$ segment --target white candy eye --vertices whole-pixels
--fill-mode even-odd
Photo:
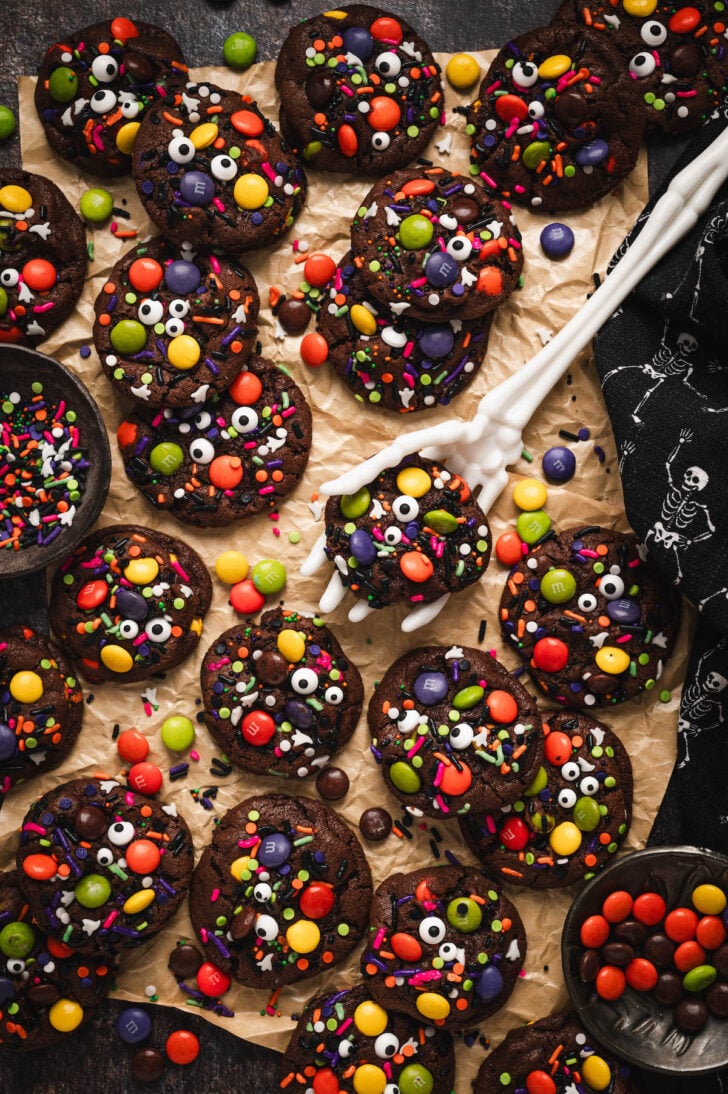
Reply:
[[[624,595],[624,581],[617,575],[610,574],[605,576],[600,580],[598,588],[601,595],[610,600],[618,599]]]
[[[188,314],[190,307],[188,301],[180,298],[175,298],[169,302],[168,309],[170,316],[177,318],[183,318]]]
[[[327,688],[324,694],[324,698],[326,702],[332,705],[338,705],[342,703],[344,698],[344,692],[342,688],[336,685],[332,685]]]
[[[201,410],[195,415],[194,424],[197,429],[201,431],[207,430],[210,426],[212,422],[212,416],[207,410]]]
[[[645,44],[650,47],[656,47],[661,45],[666,41],[667,35],[667,28],[662,24],[656,21],[651,20],[644,23],[640,29],[640,36]]]
[[[114,109],[117,102],[117,95],[109,89],[96,91],[91,97],[89,104],[92,111],[97,114],[104,114]]]
[[[384,151],[390,146],[390,137],[388,133],[383,131],[380,131],[373,134],[371,143],[372,147],[375,151]]]
[[[384,542],[389,546],[396,546],[401,542],[402,536],[401,530],[395,526],[390,526],[383,533]]]
[[[391,78],[398,76],[401,70],[401,61],[395,52],[385,52],[378,57],[375,63],[375,67],[378,73],[384,77]]]
[[[400,1088],[397,1083],[387,1083],[384,1089],[383,1094],[401,1094]]]
[[[172,317],[165,322],[165,332],[171,337],[175,337],[183,333],[185,329],[185,325],[183,319]]]
[[[397,520],[404,522],[408,522],[415,519],[419,512],[419,505],[415,499],[407,495],[401,495],[392,502],[392,511]]]
[[[93,60],[91,67],[91,73],[94,78],[101,83],[110,83],[115,79],[119,71],[119,66],[117,61],[112,57],[107,54],[101,54]]]
[[[439,944],[445,936],[446,928],[444,921],[438,917],[434,916],[427,916],[419,923],[418,932],[423,941],[433,945]]]
[[[443,961],[447,962],[456,961],[458,953],[458,948],[456,944],[452,942],[444,942],[439,946],[438,955]]]
[[[377,1056],[383,1059],[391,1059],[399,1050],[400,1045],[399,1040],[394,1034],[385,1032],[379,1035],[375,1040],[374,1049]]]
[[[580,781],[580,789],[583,795],[588,796],[594,796],[600,791],[600,784],[598,779],[592,775],[587,775]]]
[[[294,671],[290,679],[291,686],[296,693],[303,695],[310,695],[314,693],[318,687],[319,679],[317,674],[313,669],[307,668],[299,668]]]
[[[142,109],[142,104],[135,99],[124,98],[120,105],[120,109],[123,116],[126,120],[133,120],[138,116]]]
[[[190,140],[183,136],[174,136],[168,145],[167,151],[170,158],[174,163],[183,164],[189,163],[195,158],[196,152],[195,147]]]
[[[99,849],[96,855],[96,860],[99,865],[104,866],[108,866],[113,862],[115,857],[112,851],[108,848],[103,847]]]
[[[263,914],[256,919],[255,928],[256,935],[266,941],[272,941],[277,938],[279,931],[277,922],[271,915]]]
[[[253,888],[253,895],[255,900],[262,903],[266,903],[270,898],[272,894],[272,888],[268,883],[260,882]]]
[[[196,463],[201,465],[205,465],[210,463],[214,457],[215,449],[212,443],[205,438],[197,438],[190,444],[189,451],[190,458]]]
[[[643,78],[651,75],[656,70],[656,63],[652,54],[648,52],[642,52],[633,56],[629,63],[629,72],[638,78]]]
[[[446,252],[459,262],[466,262],[469,258],[472,252],[472,244],[469,238],[463,235],[457,235],[450,239],[446,246]]]
[[[385,327],[380,330],[380,337],[385,344],[393,348],[402,348],[407,344],[408,336],[406,332],[390,326],[391,327]]]
[[[459,723],[451,729],[449,737],[449,742],[451,746],[457,750],[462,750],[466,748],[471,744],[474,737],[474,730],[468,723]]]
[[[545,107],[540,101],[536,100],[528,103],[528,114],[531,119],[537,120],[543,117],[545,113]]]
[[[567,810],[573,809],[577,800],[577,794],[570,788],[564,788],[559,791],[557,798],[557,802],[560,807]]]
[[[212,160],[210,164],[210,170],[213,177],[220,181],[229,181],[236,177],[237,173],[237,162],[227,155],[216,155]]]
[[[141,323],[148,326],[152,326],[161,321],[164,313],[164,306],[160,300],[145,299],[141,302],[137,311],[137,316]]]
[[[347,1039],[343,1039],[337,1047],[339,1057],[346,1059],[350,1056],[353,1050],[353,1044]]]
[[[579,764],[574,761],[569,761],[562,765],[560,769],[562,777],[571,783],[580,777],[581,771]]]
[[[13,268],[8,268],[0,272],[0,284],[7,288],[13,288],[19,283],[19,274],[17,270]]]
[[[533,62],[523,61],[515,63],[512,69],[512,78],[520,87],[530,87],[534,85],[538,82],[538,67]]]
[[[590,593],[584,593],[578,599],[577,604],[580,610],[586,612],[594,611],[597,607],[597,599],[595,595]]]
[[[231,424],[238,433],[245,434],[252,432],[258,427],[259,419],[257,412],[253,408],[246,406],[240,406],[235,409],[231,416]]]
[[[126,821],[118,821],[111,825],[108,830],[107,835],[109,840],[114,846],[119,847],[125,846],[131,842],[135,835],[135,829],[133,823]]]
[[[14,976],[20,976],[25,970],[26,964],[22,959],[16,958],[11,958],[7,960],[6,968],[9,973]]]
[[[164,643],[170,638],[172,631],[172,627],[168,620],[162,617],[157,617],[148,621],[145,625],[145,633],[150,641],[156,643]]]
[[[118,627],[118,633],[121,638],[128,640],[136,638],[139,633],[139,628],[137,623],[133,620],[123,620]]]

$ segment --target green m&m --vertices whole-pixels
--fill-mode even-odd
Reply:
[[[0,932],[0,952],[8,957],[23,958],[31,951],[35,943],[35,935],[33,929],[27,922],[17,921],[7,924]]]
[[[92,223],[103,223],[111,216],[113,208],[113,197],[106,189],[99,187],[87,189],[82,195],[79,202],[80,211],[85,220]]]
[[[8,107],[4,105],[0,105],[0,140],[4,140],[10,137],[15,130],[16,126],[16,118],[14,112]]]
[[[161,729],[161,735],[164,745],[173,752],[183,752],[191,747],[195,739],[195,727],[191,719],[183,715],[171,715],[164,720]]]
[[[398,235],[401,245],[407,250],[415,250],[428,246],[433,237],[434,231],[432,221],[428,218],[420,214],[412,214],[404,219],[400,225]]]
[[[255,61],[257,54],[257,43],[252,36],[244,32],[234,32],[227,37],[223,45],[223,56],[226,64],[232,68],[242,70],[248,67]]]
[[[98,908],[105,904],[111,896],[111,885],[107,879],[101,875],[95,874],[89,874],[79,879],[74,890],[75,899],[80,905],[86,908]]]
[[[252,582],[256,589],[263,595],[273,595],[281,591],[286,586],[287,576],[285,567],[281,562],[271,559],[265,559],[256,563],[253,567],[251,573]]]
[[[75,73],[72,69],[65,66],[58,66],[50,75],[48,88],[50,96],[54,101],[63,103],[68,102],[75,98],[78,90],[78,79]]]
[[[109,336],[111,344],[116,351],[123,354],[133,354],[138,352],[146,345],[147,337],[147,330],[144,325],[135,320],[122,319],[112,329]]]
[[[166,476],[172,475],[182,464],[184,460],[184,453],[181,447],[173,442],[161,442],[153,447],[149,455],[149,462],[153,470]]]

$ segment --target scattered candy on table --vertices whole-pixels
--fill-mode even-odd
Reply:
[[[547,257],[553,259],[561,259],[567,257],[573,248],[575,240],[574,233],[568,225],[556,221],[545,226],[540,233],[540,242],[542,250]]]
[[[234,32],[227,37],[223,45],[223,56],[226,64],[232,68],[240,70],[246,69],[255,61],[257,54],[257,43],[251,35],[245,32]]]
[[[16,118],[14,112],[8,107],[4,105],[0,105],[0,140],[4,140],[10,137],[16,129]]]
[[[177,752],[187,751],[195,741],[195,725],[186,715],[170,715],[162,722],[161,735],[163,743],[170,751]]]
[[[81,214],[86,221],[95,224],[101,224],[109,219],[113,210],[113,198],[107,189],[98,187],[86,190],[80,198],[79,207]]]
[[[446,77],[453,88],[457,90],[466,90],[474,86],[480,76],[480,68],[476,59],[470,54],[462,52],[453,55],[447,63],[445,70]]]

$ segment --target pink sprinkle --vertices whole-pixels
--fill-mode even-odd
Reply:
[[[568,72],[562,75],[557,84],[556,89],[557,93],[561,93],[561,92],[569,83],[575,75],[575,73],[573,69]]]
[[[496,188],[496,184],[495,180],[484,171],[480,171],[480,176],[487,185],[494,189]]]
[[[525,969],[522,968],[519,972],[519,977],[525,978],[527,974]]]
[[[682,98],[689,98],[694,97],[698,94],[696,90],[689,90],[685,91],[677,91],[675,96]]]
[[[626,634],[620,636],[616,638],[617,643],[622,644],[630,641],[634,637],[630,634]]]
[[[47,829],[33,822],[29,822],[23,825],[23,831],[31,831],[43,835],[47,834]]]
[[[284,410],[280,412],[282,418],[288,418],[296,413],[296,409],[294,406],[290,406]]]
[[[225,211],[225,206],[223,202],[219,197],[215,196],[212,200],[212,204],[216,207],[219,212],[224,213]]]
[[[434,779],[433,780],[433,784],[435,787],[439,787],[441,783],[444,776],[445,766],[442,762],[438,762],[438,764]]]
[[[139,646],[144,643],[147,639],[146,631],[145,633],[144,631],[134,639],[133,644],[135,647]]]
[[[174,556],[170,556],[170,560],[172,567],[175,571],[185,582],[189,582],[190,580],[189,576],[179,562]]]
[[[487,814],[485,818],[485,823],[488,830],[492,835],[496,832],[496,825],[493,817],[491,814]]]
[[[34,313],[43,313],[53,309],[55,306],[54,302],[50,301],[43,304],[35,305],[32,309]]]
[[[371,530],[371,534],[373,538],[382,543],[384,540],[383,534],[380,528],[375,526]]]
[[[424,744],[426,737],[425,735],[420,735],[417,740],[410,750],[406,754],[407,758],[410,758],[417,753]]]
[[[254,845],[258,843],[259,839],[257,835],[255,835],[242,840],[238,840],[238,846],[241,848],[246,848]]]
[[[411,282],[411,288],[417,288],[421,287],[427,283],[427,279],[423,275],[423,277],[416,279]]]
[[[227,657],[219,659],[221,660],[209,664],[209,670],[215,672],[225,665],[230,664],[230,658]]]
[[[281,533],[280,529],[279,528],[275,528],[271,531],[273,531],[273,533],[276,537],[280,537]]]
[[[216,902],[220,895],[220,888],[216,888],[211,891],[210,900],[212,902]]]
[[[595,559],[599,557],[598,553],[591,549],[585,548],[581,548],[578,553],[582,556]]]
[[[273,512],[269,514],[269,519],[272,521],[277,521],[281,518],[280,517],[279,513],[275,512]]]
[[[345,85],[341,85],[340,89],[343,93],[349,97],[353,97],[354,93],[349,87]]]
[[[213,253],[208,256],[211,267],[216,274],[220,274],[220,265],[218,260]]]
[[[196,750],[191,750],[189,754],[190,755],[190,759],[196,762],[200,760],[200,753]]]
[[[486,90],[484,94],[489,95],[496,91],[501,85],[501,81],[499,80],[491,84]]]
[[[415,974],[409,979],[408,984],[416,986],[423,983],[429,983],[438,981],[442,979],[442,973],[437,970],[427,970]]]
[[[450,810],[448,806],[440,794],[436,795],[434,800],[435,802],[444,814],[449,814]]]
[[[508,242],[510,246],[516,249],[521,249],[521,242],[512,237],[509,237]]]
[[[386,934],[386,929],[382,927],[378,930],[376,935],[372,944],[375,950],[379,949],[384,938]]]
[[[269,162],[267,160],[261,164],[261,169],[266,176],[271,181],[275,182],[277,176],[273,168]]]
[[[144,700],[144,707],[145,713],[147,717],[151,717],[153,713],[152,708],[148,701]]]
[[[92,133],[92,138],[95,145],[98,150],[103,151],[105,147],[101,138],[101,134],[103,127],[101,123],[93,128]]]
[[[124,798],[126,805],[130,807],[134,805],[135,801],[134,794],[130,791],[126,791]]]
[[[519,122],[518,118],[514,118],[511,122],[506,130],[504,135],[506,139],[510,139],[519,127]]]
[[[402,356],[406,358],[410,356],[414,349],[415,345],[414,340],[411,340],[406,343],[403,352]]]
[[[519,184],[515,186],[514,187],[515,191],[519,193],[525,193],[525,187],[520,184]]]
[[[244,450],[248,450],[255,449],[258,443],[257,441],[250,441],[244,443]]]
[[[258,491],[260,497],[261,496],[270,494],[275,491],[275,487],[273,485],[269,485],[262,488]]]
[[[392,1070],[390,1061],[385,1061],[382,1066],[382,1069],[385,1073],[387,1079],[391,1081],[392,1075]]]
[[[207,928],[201,927],[200,930],[200,936],[203,943],[207,944],[209,938],[209,934]]]
[[[637,559],[634,559],[628,563],[628,568],[635,568],[639,566],[641,562],[640,558],[635,558]]]
[[[116,910],[112,910],[106,919],[103,923],[103,928],[108,929],[114,922],[120,913]]]
[[[424,601],[424,594],[416,594],[409,597],[410,602],[414,603]]]
[[[160,409],[160,412],[152,419],[152,424],[155,429],[160,424],[163,419],[163,413]]]

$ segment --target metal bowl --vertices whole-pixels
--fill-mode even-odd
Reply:
[[[710,1017],[701,1031],[692,1035],[680,1031],[672,1022],[672,1008],[661,1006],[650,993],[635,991],[628,986],[620,999],[608,1002],[599,997],[592,983],[584,983],[579,976],[579,961],[584,949],[579,937],[581,925],[588,916],[600,913],[604,898],[613,890],[626,890],[634,897],[645,891],[656,891],[664,898],[669,908],[684,905],[690,906],[690,894],[697,885],[711,882],[728,891],[728,857],[706,849],[687,846],[676,846],[637,851],[616,859],[580,891],[567,914],[562,937],[562,957],[564,976],[573,1005],[587,1030],[609,1050],[632,1065],[663,1074],[704,1074],[728,1066],[728,1021]]]
[[[68,554],[79,540],[90,530],[100,513],[108,493],[111,470],[111,456],[106,427],[96,403],[80,379],[59,362],[35,350],[20,346],[0,345],[0,393],[18,392],[30,398],[32,383],[42,382],[44,395],[55,401],[63,399],[76,414],[80,444],[86,450],[90,463],[83,492],[77,504],[74,520],[48,545],[30,544],[17,550],[0,547],[0,580],[21,578],[53,565]]]

